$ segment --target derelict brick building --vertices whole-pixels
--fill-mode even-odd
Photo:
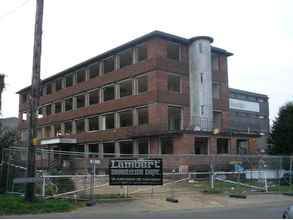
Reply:
[[[231,120],[237,119],[237,115],[231,118],[229,104],[229,97],[231,93],[228,86],[228,76],[227,59],[233,54],[225,50],[212,46],[213,38],[203,36],[187,39],[158,31],[154,31],[141,37],[67,69],[46,79],[42,80],[43,93],[40,99],[40,107],[38,125],[38,137],[41,141],[41,146],[62,150],[69,150],[99,153],[101,157],[114,152],[117,156],[125,154],[216,154],[257,153],[257,139],[260,135],[260,129],[256,131],[241,129],[241,125],[231,128]],[[21,141],[25,141],[26,135],[29,87],[19,90],[19,121],[18,126]],[[268,112],[262,118],[268,122]],[[241,107],[238,111],[251,111]]]

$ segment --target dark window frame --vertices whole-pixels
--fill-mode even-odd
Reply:
[[[168,91],[171,92],[181,93],[181,77],[177,75],[172,74],[168,74],[167,81],[167,83]]]
[[[140,76],[136,78],[137,84],[137,93],[139,94],[143,94],[148,92],[148,75],[143,75],[141,76]],[[144,82],[145,84],[143,87]],[[141,84],[139,83],[142,82]]]
[[[98,131],[100,130],[100,121],[99,116],[96,116],[88,118],[88,130],[89,132]],[[94,120],[95,118],[98,122],[98,128],[97,129],[95,128],[96,129],[91,129],[91,120]]]

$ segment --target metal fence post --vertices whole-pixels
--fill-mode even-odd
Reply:
[[[214,160],[213,162],[214,158],[215,157],[211,157],[210,164],[210,186],[213,191],[214,189]]]
[[[43,199],[45,196],[45,192],[46,180],[44,176],[43,175],[42,189],[42,195]]]
[[[292,158],[290,155],[289,159],[290,157],[290,165],[289,163],[290,168],[289,179],[289,192],[291,192],[291,188],[292,178]]]
[[[279,189],[279,193],[281,190],[281,178],[282,164],[282,157],[280,157],[279,171],[279,176],[277,177],[279,177],[278,182],[279,188],[278,186]]]

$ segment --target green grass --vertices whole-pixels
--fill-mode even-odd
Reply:
[[[61,212],[70,211],[76,208],[81,205],[79,205],[75,204],[67,200],[57,199],[47,199],[49,200],[36,199],[32,202],[26,202],[23,197],[14,195],[0,194],[0,216],[6,215],[35,214],[45,213],[56,212]]]

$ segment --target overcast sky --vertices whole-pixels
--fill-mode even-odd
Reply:
[[[41,78],[43,79],[78,63],[154,30],[159,30],[187,38],[202,35],[207,35],[214,38],[213,45],[227,50],[235,54],[228,59],[229,87],[267,94],[270,99],[270,117],[272,121],[277,114],[280,106],[293,99],[293,12],[293,1],[289,0],[239,1],[232,0],[210,1],[183,0],[177,1],[165,0],[129,1],[109,0],[105,1],[91,0],[44,0],[43,44],[41,70]],[[2,94],[3,104],[2,117],[18,116],[18,97],[15,93],[24,87],[29,85],[31,81],[35,8],[35,0],[0,0],[0,73],[6,74],[6,88]]]

